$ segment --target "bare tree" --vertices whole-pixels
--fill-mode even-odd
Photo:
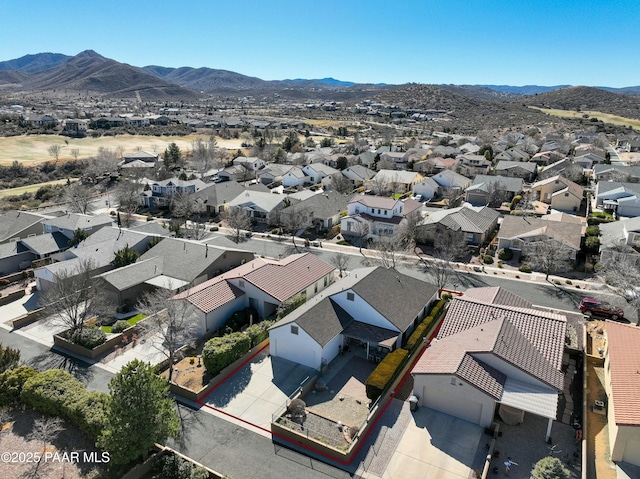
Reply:
[[[59,157],[61,152],[64,147],[63,145],[53,144],[48,147],[47,151],[50,157],[54,158],[54,165],[57,165],[58,160],[59,162]]]
[[[603,251],[602,260],[598,274],[613,290],[616,294],[625,299],[630,306],[634,309],[637,318],[636,325],[640,327],[640,255],[631,247],[625,244],[621,244]]]
[[[93,201],[94,193],[91,189],[87,188],[78,181],[68,186],[65,192],[65,201],[69,206],[69,210],[76,213],[89,214],[93,209],[92,201]]]
[[[389,189],[389,185],[384,177],[377,175],[371,178],[367,184],[367,187],[373,191],[377,195],[385,195]]]
[[[176,193],[171,198],[171,202],[170,207],[173,218],[179,219],[180,223],[185,223],[190,216],[195,212],[195,194]]]
[[[354,221],[353,232],[357,239],[360,254],[362,252],[362,247],[366,241],[370,231],[370,227],[369,222],[363,219],[358,219]]]
[[[329,184],[328,189],[336,191],[342,194],[348,194],[354,190],[354,186],[348,178],[341,174],[337,174],[332,176]]]
[[[404,241],[410,244],[417,244],[422,242],[422,236],[420,232],[420,226],[422,222],[422,217],[419,211],[416,210],[408,214],[400,224],[398,228],[398,234],[402,237]]]
[[[70,330],[70,336],[82,331],[87,320],[104,313],[109,306],[100,284],[100,280],[94,277],[96,266],[94,261],[90,259],[82,259],[74,266],[57,272],[53,281],[47,283],[47,287],[43,289],[41,298],[43,307],[46,307],[49,314],[48,319],[52,324],[62,325]]]
[[[573,250],[565,244],[552,238],[548,238],[537,241],[527,242],[523,244],[522,251],[526,257],[526,261],[535,269],[544,273],[547,280],[550,274],[565,272],[571,269],[573,262],[569,259],[573,253]]]
[[[400,234],[395,234],[386,236],[380,236],[373,240],[372,245],[372,249],[376,251],[378,255],[374,256],[368,257],[369,261],[376,263],[388,269],[396,267],[402,255],[414,250],[415,244],[405,238]]]
[[[48,444],[55,440],[59,434],[65,430],[64,421],[58,417],[48,416],[40,418],[34,420],[33,426],[28,438],[42,443],[42,449],[46,450]]]
[[[199,138],[198,138],[192,142],[192,156],[191,163],[193,167],[201,176],[209,170],[214,167],[216,156],[217,142],[213,136],[206,142]]]
[[[343,276],[343,272],[347,270],[348,264],[348,256],[344,253],[340,252],[334,255],[333,255],[331,259],[331,263],[339,270],[339,277],[342,278]]]
[[[286,230],[290,232],[292,236],[292,241],[295,248],[295,236],[298,231],[305,229],[310,225],[309,213],[306,208],[294,204],[282,210],[280,213],[282,223]]]
[[[434,241],[434,247],[432,256],[419,256],[425,272],[430,275],[439,290],[445,287],[449,280],[455,273],[453,262],[463,257],[467,252],[467,246],[463,233],[447,230],[443,232],[439,232]]]
[[[158,289],[144,295],[137,305],[138,309],[148,315],[154,315],[153,321],[145,321],[145,328],[143,333],[156,349],[166,356],[169,361],[169,382],[172,382],[173,370],[180,348],[195,340],[199,335],[197,318],[194,307],[187,299],[189,292],[188,290],[175,296],[171,289]]]
[[[80,150],[77,148],[74,148],[70,149],[70,152],[75,161],[77,161],[80,153]]]
[[[240,208],[234,208],[234,210],[229,212],[225,215],[225,222],[228,228],[232,230],[232,238],[236,243],[240,242],[242,231],[251,229],[251,221],[245,212]]]
[[[118,165],[119,161],[115,152],[109,148],[100,147],[96,156],[87,161],[87,167],[85,171],[85,176],[89,177],[95,182],[97,178],[107,175],[111,175],[116,173],[118,169]]]
[[[123,214],[122,220],[123,226],[128,227],[132,224],[132,216],[137,210],[140,204],[140,195],[142,190],[142,186],[139,182],[128,179],[119,182],[119,183],[115,190],[114,195],[119,205],[119,209]]]

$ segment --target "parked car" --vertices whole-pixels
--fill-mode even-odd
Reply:
[[[600,316],[616,320],[624,318],[624,313],[622,309],[607,302],[593,298],[583,298],[578,308],[588,317],[595,316]]]

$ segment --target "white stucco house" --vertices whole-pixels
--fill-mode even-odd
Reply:
[[[565,316],[534,309],[528,301],[499,288],[471,288],[463,296],[452,300],[437,336],[417,362],[411,373],[414,379],[414,393],[419,399],[419,404],[485,427],[490,426],[497,411],[501,418],[513,424],[521,422],[527,412],[549,419],[545,439],[550,437],[552,425],[557,413],[559,391],[563,390],[564,375],[561,369],[567,320]]]
[[[430,305],[436,299],[437,286],[400,273],[393,269],[373,267],[354,270],[349,274],[269,328],[271,356],[280,357],[316,369],[331,362],[347,344],[353,344],[367,349],[367,356],[374,351],[379,354],[393,350],[400,346],[427,313]]]
[[[273,317],[282,303],[301,293],[305,294],[308,301],[333,283],[335,275],[335,267],[309,252],[289,256],[281,260],[272,260],[264,258],[257,258],[179,294],[174,299],[187,301],[193,305],[198,322],[198,329],[201,334],[221,328],[234,312],[249,306],[255,308],[261,318]]]

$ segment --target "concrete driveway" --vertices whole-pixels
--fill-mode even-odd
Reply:
[[[269,430],[273,414],[285,405],[288,398],[300,385],[307,378],[314,374],[316,370],[279,358],[273,358],[269,356],[269,349],[265,348],[239,370],[214,389],[201,401],[204,405],[263,429]]]
[[[415,479],[435,479],[439,478],[448,479],[467,479],[470,475],[474,461],[484,430],[479,426],[443,413],[422,406],[418,411],[412,413],[412,418],[408,423],[404,432],[391,458],[383,475],[383,479],[392,479],[401,477]]]

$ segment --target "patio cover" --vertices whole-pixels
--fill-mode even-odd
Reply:
[[[556,419],[558,400],[558,392],[547,387],[537,386],[510,378],[507,378],[504,384],[503,393],[500,403],[515,408],[547,418],[552,419]]]
[[[343,335],[345,335],[356,339],[370,343],[374,343],[387,348],[392,349],[397,340],[399,334],[398,332],[361,322],[357,321],[353,321],[348,327],[343,330]]]

